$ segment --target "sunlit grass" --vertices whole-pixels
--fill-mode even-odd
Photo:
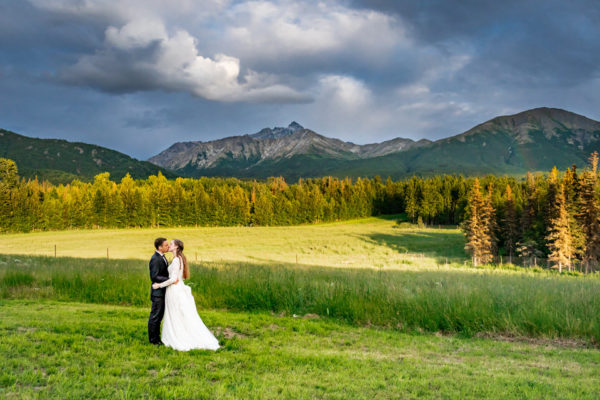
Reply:
[[[332,398],[336,399],[387,398],[595,398],[600,361],[600,280],[598,275],[562,274],[537,268],[506,266],[469,267],[462,233],[454,227],[420,229],[411,225],[398,226],[393,219],[368,218],[329,224],[286,227],[93,230],[1,235],[0,245],[0,398],[204,398],[209,399]],[[148,261],[156,235],[183,239],[191,266],[190,284],[201,316],[224,345],[217,353],[197,351],[182,353],[148,346],[146,328],[149,305]]]
[[[162,236],[181,239],[185,243],[188,259],[197,262],[241,262],[258,265],[276,263],[311,265],[337,267],[401,269],[412,268],[435,268],[446,263],[461,266],[466,261],[463,234],[456,227],[428,228],[420,229],[414,226],[400,228],[392,218],[372,218],[324,224],[281,227],[218,227],[108,230],[80,230],[53,232],[38,232],[23,234],[6,234],[0,236],[0,254],[20,254],[54,256],[55,248],[58,256],[84,258],[106,258],[108,248],[108,257],[119,259],[148,259],[153,251],[152,243],[155,237]]]
[[[596,399],[600,358],[598,350],[576,346],[564,347],[552,342],[530,343],[403,333],[387,329],[359,328],[335,323],[329,320],[282,317],[265,313],[240,313],[217,311],[200,311],[207,326],[215,332],[223,347],[217,352],[199,351],[179,352],[146,344],[146,327],[148,308],[39,301],[0,300],[0,355],[0,398],[83,399],[315,399],[386,399],[390,398],[499,399],[549,398],[566,399]]]

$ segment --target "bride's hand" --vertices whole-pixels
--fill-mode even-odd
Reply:
[[[157,289],[159,288],[159,284],[157,283],[153,283],[152,286],[153,289]]]

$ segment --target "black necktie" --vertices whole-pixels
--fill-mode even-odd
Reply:
[[[168,263],[166,258],[163,254],[162,257],[166,265],[168,265]]]

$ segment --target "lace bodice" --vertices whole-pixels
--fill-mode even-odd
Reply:
[[[181,260],[179,257],[175,257],[171,263],[168,268],[169,275],[169,279],[159,284],[159,287],[163,288],[172,284],[179,278],[181,282],[183,279],[183,269],[181,264]]]

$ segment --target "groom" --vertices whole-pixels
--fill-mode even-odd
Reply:
[[[166,288],[161,288],[157,289],[151,289],[151,298],[152,304],[151,311],[148,322],[148,333],[150,343],[157,345],[163,345],[160,336],[160,325],[164,314],[165,306],[165,296]],[[159,237],[153,242],[156,250],[152,256],[149,263],[150,278],[152,283],[160,283],[168,280],[168,263],[164,254],[169,248],[169,244],[166,238]]]

